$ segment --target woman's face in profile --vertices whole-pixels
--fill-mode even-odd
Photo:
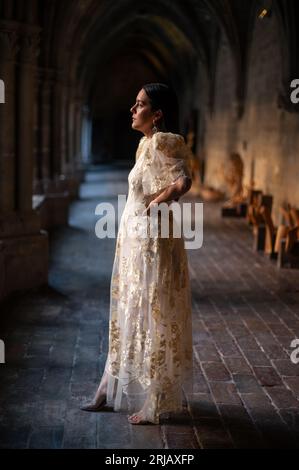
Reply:
[[[140,131],[147,135],[151,130],[154,124],[155,113],[151,111],[151,106],[149,98],[146,93],[142,88],[136,98],[136,102],[134,106],[129,110],[132,114],[132,128],[136,130]]]

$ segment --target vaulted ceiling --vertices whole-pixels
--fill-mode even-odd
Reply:
[[[258,12],[265,8],[272,8],[278,17],[285,49],[283,79],[287,87],[291,76],[299,69],[298,38],[295,19],[299,17],[299,0],[137,0],[54,0],[0,0],[0,17],[10,21],[19,21],[41,26],[41,53],[39,59],[41,68],[57,70],[67,83],[76,88],[90,106],[94,115],[108,116],[117,109],[127,110],[140,86],[147,78],[152,81],[162,81],[172,84],[180,95],[191,92],[198,68],[207,77],[210,88],[207,93],[212,92],[216,70],[218,46],[220,37],[225,37],[230,47],[236,74],[236,102],[240,101],[240,110],[245,93],[249,46],[254,22]]]

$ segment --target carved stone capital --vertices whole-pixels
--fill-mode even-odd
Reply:
[[[18,40],[19,36],[18,32],[17,27],[12,24],[7,23],[3,22],[0,22],[0,60],[14,61],[19,50],[19,45]]]
[[[19,59],[21,63],[35,64],[37,58],[40,52],[40,36],[39,32],[35,31],[22,31],[20,37],[20,48]]]

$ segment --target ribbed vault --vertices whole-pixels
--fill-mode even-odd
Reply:
[[[281,84],[280,100],[282,106],[292,110],[288,97],[288,83],[298,69],[298,36],[295,19],[298,15],[298,2],[291,0],[287,2],[280,0],[255,0],[244,2],[237,0],[167,0],[152,1],[146,0],[121,0],[113,2],[109,0],[29,0],[0,0],[0,17],[10,22],[16,22],[40,28],[40,52],[38,60],[40,68],[52,79],[59,80],[62,87],[68,87],[68,102],[81,100],[89,108],[93,118],[101,127],[109,126],[111,135],[117,130],[128,125],[125,117],[140,86],[146,81],[161,81],[171,84],[177,91],[180,101],[184,103],[181,115],[182,131],[192,109],[192,99],[195,83],[201,75],[205,77],[206,88],[204,92],[211,112],[213,112],[214,90],[219,44],[224,36],[229,45],[236,76],[235,83],[235,105],[239,118],[243,114],[246,95],[248,64],[251,36],[258,11],[264,8],[272,9],[278,18],[283,39],[284,59]],[[114,127],[113,120],[119,123]]]

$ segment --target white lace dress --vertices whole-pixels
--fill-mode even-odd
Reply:
[[[149,421],[157,424],[162,413],[176,412],[182,409],[183,390],[192,393],[192,343],[191,298],[187,255],[183,237],[177,238],[173,237],[163,238],[159,230],[158,236],[141,237],[138,228],[140,222],[148,221],[149,217],[142,214],[145,206],[181,175],[191,177],[187,162],[188,149],[182,136],[178,134],[157,132],[152,138],[141,138],[136,154],[136,162],[128,177],[129,189],[127,201],[121,219],[117,237],[110,292],[109,349],[105,369],[108,375],[107,403],[116,411],[125,410],[131,413],[143,410],[143,416]],[[169,218],[170,228],[174,223],[171,214]]]

